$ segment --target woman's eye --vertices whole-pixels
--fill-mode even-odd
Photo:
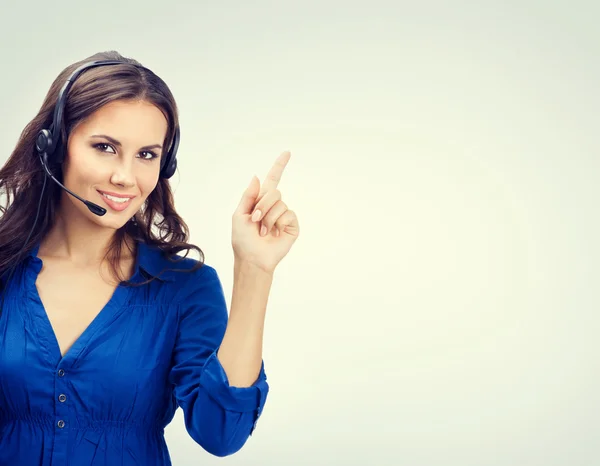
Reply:
[[[145,151],[141,153],[142,158],[146,160],[150,160],[155,158],[159,156],[153,152],[149,151]]]
[[[109,152],[109,148],[111,151],[110,153],[115,153],[111,146],[108,144],[104,143],[100,143],[95,145],[94,146],[94,147],[102,152]]]
[[[93,147],[101,152],[105,153],[109,153],[116,154],[116,152],[113,147],[109,144],[105,143],[98,143],[93,145]],[[151,160],[158,157],[158,155],[151,151],[142,151],[139,155],[142,159],[147,160]]]

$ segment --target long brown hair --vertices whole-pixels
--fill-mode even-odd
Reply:
[[[98,60],[119,60],[122,64],[92,68],[84,72],[74,83],[68,94],[65,110],[61,149],[65,150],[70,132],[80,123],[101,107],[113,101],[125,99],[144,100],[157,106],[164,114],[168,121],[169,127],[163,148],[170,147],[178,120],[178,111],[174,98],[166,84],[151,71],[139,67],[140,63],[113,51],[98,53],[65,68],[53,82],[38,113],[22,132],[14,150],[5,164],[0,170],[0,194],[4,205],[0,204],[0,278],[15,265],[15,261],[20,259],[44,238],[56,221],[57,207],[62,191],[51,179],[47,181],[41,201],[38,220],[34,223],[46,177],[34,145],[39,131],[50,126],[60,90],[71,73],[83,63]],[[189,233],[187,225],[175,210],[173,195],[168,179],[160,178],[156,187],[148,197],[141,211],[116,232],[105,257],[109,261],[114,277],[120,282],[125,282],[119,265],[123,246],[128,247],[131,240],[159,247],[170,261],[180,260],[178,253],[185,250],[184,258],[193,249],[199,253],[200,259],[190,271],[201,267],[205,256],[198,246],[188,243]],[[57,179],[62,182],[62,166],[57,163],[51,164],[49,168]],[[31,231],[31,235],[26,245],[24,235]]]

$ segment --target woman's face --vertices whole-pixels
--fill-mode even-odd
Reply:
[[[84,204],[66,193],[62,195],[61,210],[69,215],[82,215],[100,226],[118,229],[133,217],[156,186],[159,177],[162,148],[168,129],[168,122],[161,110],[152,104],[144,101],[116,101],[105,105],[74,128],[69,137],[63,172],[63,181],[65,186],[81,197],[105,208],[108,212],[103,216],[98,216],[89,211]]]

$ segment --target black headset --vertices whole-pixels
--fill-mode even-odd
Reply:
[[[129,64],[148,71],[150,70],[140,65],[116,60],[99,60],[86,63],[76,68],[66,81],[59,94],[54,111],[53,121],[49,129],[42,129],[38,134],[36,141],[36,149],[41,158],[42,164],[47,174],[51,175],[50,171],[48,167],[50,157],[55,162],[62,162],[64,158],[64,150],[55,150],[60,146],[61,132],[64,123],[63,119],[66,105],[68,92],[77,78],[85,71],[91,68],[101,66],[121,64]],[[167,179],[172,177],[176,170],[177,164],[176,154],[178,149],[180,137],[179,127],[177,126],[174,133],[173,141],[168,151],[161,161],[161,168],[160,177]]]

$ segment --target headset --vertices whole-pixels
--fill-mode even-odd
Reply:
[[[43,168],[47,175],[65,191],[85,204],[92,213],[102,216],[106,213],[106,209],[90,201],[83,199],[71,191],[56,179],[49,168],[50,162],[60,163],[64,160],[65,146],[61,142],[61,134],[64,124],[64,116],[68,93],[76,79],[87,70],[95,67],[120,64],[129,64],[151,72],[150,70],[140,65],[117,60],[98,60],[83,64],[74,70],[68,78],[60,91],[54,111],[52,125],[47,129],[43,129],[38,133],[35,146]],[[177,169],[177,153],[180,137],[179,125],[174,130],[173,142],[165,155],[161,160],[161,166],[160,177],[167,179],[171,178]]]
[[[90,211],[96,215],[101,216],[106,215],[106,209],[92,202],[82,198],[67,188],[54,176],[49,167],[51,163],[63,163],[66,146],[62,141],[62,132],[64,124],[64,115],[69,91],[76,80],[82,73],[91,68],[102,66],[125,64],[152,72],[147,68],[141,65],[120,60],[97,60],[82,64],[73,71],[64,84],[59,93],[53,116],[53,120],[49,128],[40,130],[36,138],[35,148],[46,176],[44,180],[33,225],[23,246],[15,258],[15,265],[11,268],[9,276],[5,283],[5,288],[10,281],[18,264],[21,255],[35,228],[39,215],[47,178],[51,179],[65,191],[86,205]],[[176,157],[180,139],[180,128],[176,126],[173,137],[173,141],[167,152],[161,159],[160,177],[166,179],[172,178],[178,165]],[[3,290],[0,306],[0,315],[4,304],[5,290]]]

